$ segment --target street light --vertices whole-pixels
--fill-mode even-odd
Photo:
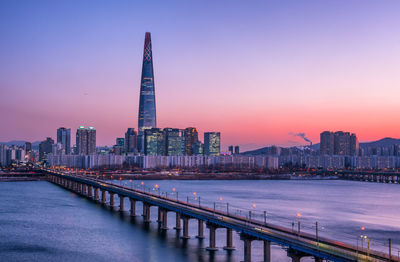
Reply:
[[[300,222],[301,214],[299,213],[297,213],[298,225],[298,237],[300,234]]]

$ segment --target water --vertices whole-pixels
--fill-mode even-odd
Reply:
[[[172,212],[168,216],[170,230],[166,234],[158,230],[156,222],[151,223],[148,228],[144,225],[140,216],[132,219],[128,216],[122,216],[75,194],[47,182],[16,182],[14,183],[0,183],[0,261],[241,261],[243,254],[242,244],[238,235],[234,233],[234,243],[237,250],[229,253],[221,249],[225,244],[225,229],[217,229],[217,246],[221,248],[212,256],[204,249],[208,244],[208,238],[200,241],[194,237],[197,233],[197,224],[195,220],[190,220],[190,234],[192,238],[187,241],[180,239],[172,228],[176,219]],[[230,203],[231,210],[236,206],[261,213],[266,209],[268,221],[291,228],[293,220],[297,223],[296,215],[300,213],[301,230],[315,232],[315,220],[319,223],[320,235],[330,236],[340,240],[356,244],[356,240],[361,233],[360,227],[365,227],[363,234],[371,238],[371,246],[377,249],[387,250],[387,239],[392,237],[394,249],[392,253],[397,255],[397,250],[400,246],[400,185],[341,181],[169,181],[144,181],[148,188],[158,184],[161,191],[168,191],[171,195],[174,187],[182,200],[191,195],[190,201],[195,202],[200,196],[202,204],[209,200],[210,205],[217,201],[217,208],[226,208],[226,202]],[[280,246],[272,245],[272,261],[289,261],[284,250]],[[253,261],[262,261],[262,247],[260,241],[253,241]],[[152,221],[156,221],[157,208],[152,207],[151,211]],[[141,213],[141,206],[138,202],[137,213]],[[313,261],[310,257],[301,261]],[[131,182],[124,182],[130,186]]]

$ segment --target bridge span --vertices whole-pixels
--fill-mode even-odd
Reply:
[[[302,257],[311,256],[317,261],[327,260],[332,261],[395,261],[400,262],[400,260],[389,251],[389,254],[356,246],[331,239],[318,236],[318,232],[312,234],[298,231],[269,223],[265,220],[261,221],[251,217],[251,213],[247,216],[230,213],[228,209],[223,211],[198,204],[182,201],[177,198],[169,197],[139,189],[135,189],[117,185],[106,181],[47,170],[41,170],[49,176],[49,181],[86,197],[92,200],[117,209],[114,195],[118,195],[120,201],[119,210],[122,212],[126,211],[124,198],[130,199],[130,216],[137,216],[136,203],[139,201],[143,203],[142,215],[145,223],[150,223],[151,206],[158,207],[158,222],[162,230],[168,230],[168,212],[176,213],[175,229],[183,232],[181,238],[190,238],[189,229],[189,219],[197,219],[198,227],[197,238],[205,238],[204,231],[204,224],[209,230],[209,244],[207,248],[210,252],[218,250],[216,243],[216,229],[222,229],[226,230],[226,250],[234,250],[232,234],[234,230],[239,233],[244,246],[244,262],[251,262],[251,249],[252,241],[263,241],[264,262],[271,262],[271,243],[278,244],[287,250],[287,255],[295,262],[299,262]]]

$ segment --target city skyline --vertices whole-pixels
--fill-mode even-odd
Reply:
[[[303,132],[314,142],[318,141],[320,132],[327,130],[345,130],[357,134],[361,142],[388,137],[399,137],[399,126],[393,118],[399,111],[397,101],[399,78],[396,68],[400,68],[398,40],[399,19],[396,10],[400,3],[392,1],[379,3],[361,1],[329,3],[322,6],[315,1],[288,4],[255,2],[254,7],[236,2],[230,4],[206,2],[202,5],[194,3],[180,4],[176,2],[168,4],[171,9],[183,15],[179,17],[164,11],[165,3],[143,4],[120,3],[111,7],[104,2],[79,6],[65,2],[53,3],[43,1],[36,5],[1,2],[0,29],[4,32],[0,52],[4,58],[0,63],[1,96],[6,98],[0,106],[2,113],[2,124],[0,128],[0,141],[18,140],[41,141],[50,136],[55,138],[55,129],[64,126],[74,130],[82,124],[97,127],[98,145],[113,145],[116,137],[122,136],[128,127],[136,128],[144,31],[152,32],[157,88],[158,127],[197,127],[200,133],[211,131],[221,131],[223,148],[233,144],[250,149],[273,144],[287,146],[305,144],[302,138],[289,134]],[[148,7],[153,10],[157,17],[145,18]],[[46,24],[46,18],[53,19],[56,23]],[[217,14],[225,8],[226,12],[222,18]],[[90,14],[86,12],[89,8],[94,11]],[[338,16],[342,19],[331,19]]]

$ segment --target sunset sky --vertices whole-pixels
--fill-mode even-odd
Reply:
[[[245,149],[274,144],[288,146],[305,144],[303,140],[289,134],[303,132],[315,143],[319,143],[319,132],[326,130],[343,130],[356,133],[360,141],[368,141],[390,136],[400,138],[400,1],[338,1],[233,1],[111,1],[91,0],[61,1],[1,0],[0,6],[0,141],[19,140],[37,141],[49,136],[55,138],[57,128],[62,126],[73,128],[73,142],[76,128],[82,125],[97,128],[97,145],[114,145],[116,137],[122,137],[128,127],[137,127],[141,65],[145,32],[150,31],[152,35],[158,127],[197,127],[201,133],[208,131],[220,131],[224,151],[229,144],[240,145]]]

